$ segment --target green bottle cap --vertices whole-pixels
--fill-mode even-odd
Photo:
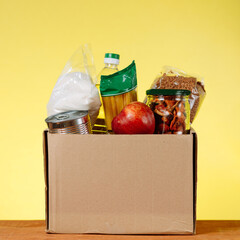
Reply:
[[[105,56],[105,58],[109,58],[118,59],[120,58],[120,55],[119,54],[111,53],[106,53]]]

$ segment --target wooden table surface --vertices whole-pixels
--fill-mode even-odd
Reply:
[[[127,239],[134,240],[176,240],[193,240],[191,239],[200,240],[207,240],[212,239],[218,240],[227,239],[236,239],[240,240],[240,221],[197,221],[197,234],[195,235],[155,235],[109,235],[87,234],[49,234],[45,233],[45,225],[44,221],[0,221],[0,240],[38,240],[42,239],[45,240],[64,239],[68,240],[72,239],[85,240],[129,240]]]

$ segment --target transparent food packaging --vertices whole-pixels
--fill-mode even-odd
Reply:
[[[93,126],[92,130],[93,134],[106,134],[107,132],[107,130],[105,120],[105,115],[102,98],[100,92],[100,88],[101,76],[106,75],[110,75],[115,73],[118,72],[118,67],[120,55],[119,54],[111,53],[106,53],[104,59],[105,66],[100,72],[98,75],[97,80],[96,86],[99,92],[101,102],[101,106],[99,110],[99,114],[94,126]]]
[[[101,104],[100,98],[97,87],[95,85],[97,80],[94,62],[92,53],[89,46],[86,44],[80,46],[78,50],[73,54],[66,64],[62,72],[55,85],[48,103],[47,108],[48,116],[50,116],[64,112],[69,111],[88,111],[90,118],[92,126],[93,126],[97,118]]]
[[[159,89],[148,89],[147,92],[147,104],[153,112],[155,117],[155,134],[188,134],[190,131],[190,112],[189,95],[192,93],[188,90],[181,90],[163,89],[165,90]]]
[[[132,102],[137,101],[137,85],[136,68],[134,60],[128,67],[111,75],[105,76],[101,76],[100,89],[104,108],[105,116],[105,121],[108,131],[111,132],[112,130],[112,125],[111,125],[113,118],[119,114],[125,106]]]
[[[188,74],[183,71],[173,67],[168,66],[164,66],[162,70],[158,75],[152,84],[150,88],[153,89],[183,89],[191,91],[191,93],[189,97],[190,111],[190,122],[191,124],[194,120],[198,112],[205,97],[206,93],[204,86],[204,83],[203,78],[194,76]]]
[[[136,89],[135,89],[131,91],[123,94],[112,96],[106,97],[102,97],[105,115],[105,120],[107,128],[110,132],[112,130],[112,126],[111,124],[114,117],[116,116],[121,112],[124,107],[132,102],[137,101],[137,93]]]

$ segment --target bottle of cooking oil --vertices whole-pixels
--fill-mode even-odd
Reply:
[[[98,88],[100,98],[102,104],[102,100],[100,92],[100,86],[101,76],[104,75],[110,75],[118,71],[119,60],[120,56],[119,54],[111,53],[106,53],[104,59],[105,66],[100,72],[98,75],[98,79],[96,84],[97,90]],[[105,116],[103,107],[103,103],[100,108],[98,117],[94,126],[92,130],[93,130],[93,133],[97,134],[95,133],[103,134],[107,132],[105,122]]]

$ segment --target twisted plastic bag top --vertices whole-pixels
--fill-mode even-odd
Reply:
[[[48,116],[71,110],[88,110],[92,125],[94,123],[98,115],[99,109],[101,105],[99,94],[97,89],[95,85],[97,78],[93,57],[88,45],[82,45],[72,56],[66,64],[53,90],[49,101],[47,107]]]

